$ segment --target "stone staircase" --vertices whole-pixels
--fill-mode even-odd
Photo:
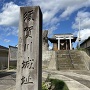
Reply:
[[[57,51],[56,54],[56,62],[57,70],[85,70],[86,69],[84,63],[81,59],[80,51],[76,50],[59,50],[61,51]]]

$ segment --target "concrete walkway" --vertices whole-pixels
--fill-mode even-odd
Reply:
[[[6,71],[0,71],[0,90],[6,90],[10,88],[15,86],[16,82],[16,75],[15,71],[8,71],[10,72]],[[9,89],[12,90],[14,89]]]
[[[69,89],[70,90],[90,90],[90,71],[81,70],[83,71],[79,70],[81,71],[74,71],[76,70],[72,71],[71,70],[69,71],[70,70],[66,71],[59,71],[47,70],[43,70],[42,77],[43,75],[43,81],[46,77],[47,79],[48,74],[50,74],[50,78],[59,79],[64,81],[67,85]],[[17,90],[15,88],[16,80],[15,82],[16,76],[15,78],[16,74],[14,73],[12,73],[12,71],[9,73],[3,73],[3,76],[1,73],[0,77],[1,75],[0,80],[0,90]]]
[[[42,74],[43,78],[45,78],[49,75],[48,74],[52,75],[49,77],[52,78],[63,80],[67,85],[69,89],[70,90],[90,90],[90,75],[89,71],[54,71],[48,70],[44,70],[43,72],[43,76]],[[88,75],[82,74],[83,72],[87,72]],[[79,72],[80,74],[78,74]],[[80,73],[80,72],[81,72],[82,73]]]

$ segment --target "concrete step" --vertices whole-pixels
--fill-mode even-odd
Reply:
[[[72,69],[73,71],[73,66],[74,64],[74,70],[79,70],[85,69],[84,62],[82,61],[81,60],[80,52],[77,50],[71,50],[70,49],[69,54],[67,50],[60,50],[62,51],[57,51],[57,57],[56,55],[57,60],[57,64],[59,69],[67,69],[65,68],[70,69]],[[73,65],[72,64],[73,62]]]
[[[72,67],[72,65],[70,64],[60,64],[57,66],[61,67],[65,67],[63,66],[68,67]]]
[[[56,69],[61,70],[73,70],[75,68],[71,67],[59,67]]]
[[[85,64],[83,62],[79,61],[72,61],[74,65],[75,64]]]
[[[58,61],[57,64],[61,64],[59,65],[64,64],[71,64],[73,62],[69,61]]]

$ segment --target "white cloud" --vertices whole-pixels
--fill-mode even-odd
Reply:
[[[53,26],[49,28],[48,31],[48,35],[50,38],[53,34],[53,33],[57,28],[57,26]]]
[[[79,27],[79,22],[80,20],[80,25],[81,29],[85,29],[90,28],[90,12],[79,11],[77,14],[77,17],[75,18],[75,22],[72,27],[74,29],[78,29]]]
[[[13,26],[17,26],[18,25],[19,17],[19,6],[15,4],[12,2],[8,3],[7,3],[3,5],[2,12],[0,14],[0,25],[4,25],[8,26],[12,25]]]
[[[10,27],[12,26],[9,27],[5,26],[1,26],[0,28],[0,32],[1,31],[4,33],[0,33],[0,37],[2,34],[3,38],[5,36],[15,35],[13,36],[18,36],[18,28],[16,27]]]
[[[82,41],[88,38],[89,36],[90,38],[90,29],[84,29],[80,31],[80,35],[81,41]],[[76,34],[79,35],[79,32]]]
[[[4,43],[5,42],[7,43],[11,41],[7,39],[4,39]]]
[[[31,5],[39,5],[41,7],[43,14],[43,18],[44,24],[48,25],[51,23],[49,22],[53,22],[50,24],[54,25],[52,24],[56,24],[61,20],[59,19],[64,18],[68,16],[69,15],[70,15],[75,11],[83,7],[86,7],[90,6],[90,0],[73,0],[75,1],[69,0],[51,0],[53,1],[47,0],[27,0],[25,3],[25,4],[29,5],[33,4]],[[0,14],[0,25],[16,25],[18,24],[19,16],[19,6],[17,5],[12,2],[8,3],[7,3],[3,6],[2,11]],[[58,12],[58,16],[56,16],[57,14]]]
[[[24,3],[25,3],[26,7],[27,5],[31,6],[30,5],[38,6],[38,5],[40,6],[43,13],[43,17],[44,27],[47,27],[45,28],[43,29],[49,29],[49,31],[53,33],[54,30],[58,28],[57,27],[58,23],[60,23],[61,19],[65,19],[74,12],[83,7],[90,7],[90,0],[73,0],[75,1],[71,0],[51,0],[53,1],[49,0],[26,0],[26,2],[21,2],[19,3],[23,3],[24,6]],[[13,26],[17,26],[19,21],[19,6],[15,4],[12,2],[8,3],[5,3],[2,9],[2,12],[0,14],[0,25]],[[10,35],[10,32],[7,34]],[[53,28],[55,29],[52,29]]]
[[[74,12],[83,7],[86,7],[90,6],[90,0],[74,0],[76,1],[68,0],[70,1],[66,3],[66,6],[63,12],[60,16],[62,18],[64,18],[70,15]]]
[[[75,1],[71,0],[51,0],[53,1],[47,0],[32,0],[32,4],[35,5],[39,5],[41,8],[43,12],[43,17],[46,23],[47,20],[47,22],[51,20],[53,17],[54,19],[54,16],[58,13],[62,19],[63,16],[64,17],[66,17],[71,14],[75,11],[83,7],[87,7],[90,6],[90,0],[73,0]],[[27,3],[29,4],[30,3],[31,5],[31,0],[28,0]],[[61,13],[62,11],[62,15]]]
[[[64,20],[68,18],[67,17],[73,13],[74,12],[84,7],[90,7],[90,0],[51,0],[53,1],[47,0],[32,0],[32,1],[31,3],[31,0],[29,0],[27,1],[28,5],[32,3],[32,6],[33,5],[39,5],[41,7],[43,14],[43,16],[44,26],[48,26],[49,24],[49,28],[54,28],[53,27],[53,24],[55,28],[55,24],[57,29],[57,24],[60,23],[60,22],[63,18]],[[51,30],[50,32],[52,32],[52,29]]]
[[[14,36],[18,36],[18,28],[14,27],[10,27],[12,28],[9,28],[7,32],[7,36],[14,35]]]
[[[77,14],[76,19],[75,17],[75,22],[73,23],[72,28],[76,30],[76,31],[73,33],[77,35],[78,38],[79,33],[78,29],[79,31],[79,20],[80,22],[80,34],[81,42],[89,37],[90,37],[90,12],[79,11]]]

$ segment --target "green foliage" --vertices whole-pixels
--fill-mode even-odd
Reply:
[[[9,69],[16,69],[16,66],[10,66]]]
[[[48,82],[50,79],[51,74],[48,74],[48,75],[45,82]]]
[[[42,85],[42,90],[48,90],[45,84],[45,82],[43,82]]]
[[[84,48],[77,48],[77,50],[86,51]]]
[[[51,84],[55,86],[54,90],[69,90],[67,86],[62,80],[54,79],[50,79],[50,82],[53,83]]]
[[[51,74],[48,74],[48,75],[45,82],[42,83],[42,90],[49,90],[48,87],[46,86],[46,82],[51,82],[51,87],[50,85],[51,89],[50,90],[69,90],[67,86],[64,81],[56,79],[50,79]]]
[[[54,89],[52,90],[69,90],[67,86],[62,80],[54,79],[49,79],[49,80],[51,83],[51,89],[53,85],[54,87]],[[44,81],[42,84],[42,90],[49,90],[46,85]]]

